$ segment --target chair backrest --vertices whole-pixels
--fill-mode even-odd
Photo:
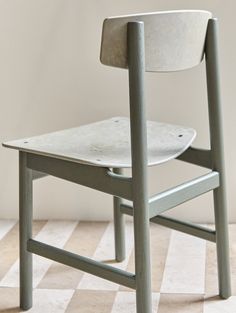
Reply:
[[[212,16],[211,12],[198,10],[183,10],[179,11],[167,11],[125,16],[113,17],[105,19],[103,26],[100,60],[103,64],[116,67],[124,68],[128,68],[127,53],[127,22],[140,21],[144,22],[145,40],[145,65],[146,71],[155,72],[165,72],[183,70],[197,65],[203,60],[206,33],[208,21]]]

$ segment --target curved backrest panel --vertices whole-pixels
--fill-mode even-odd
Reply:
[[[103,26],[101,50],[101,54],[100,58],[102,63],[106,65],[123,68],[127,68],[127,23],[133,21],[143,21],[145,33],[145,51],[146,71],[163,72],[183,70],[194,66],[202,62],[208,20],[213,16],[209,11],[191,10],[185,10],[183,11],[167,11],[125,16],[115,17],[108,18],[104,20]]]

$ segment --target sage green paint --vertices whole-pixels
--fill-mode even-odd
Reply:
[[[231,294],[230,270],[229,253],[228,226],[227,211],[225,178],[224,157],[223,136],[222,113],[220,86],[220,78],[218,56],[218,30],[217,19],[210,19],[208,25],[205,54],[206,52],[206,67],[207,77],[208,99],[209,120],[210,128],[210,136],[212,159],[212,169],[219,172],[220,178],[220,187],[214,190],[214,208],[215,214],[216,236],[217,255],[218,265],[219,293],[222,298],[228,298]]]
[[[144,36],[144,22],[130,22],[127,26],[128,58],[129,70],[129,86],[130,108],[131,142],[132,170],[132,183],[134,215],[134,235],[135,257],[136,291],[136,309],[137,313],[152,313],[151,282],[150,244],[148,199],[147,176],[147,131],[144,86],[145,59]]]
[[[132,163],[132,177],[126,177],[121,173],[121,169],[112,170],[104,167],[98,167],[58,158],[54,156],[47,156],[27,151],[19,153],[20,181],[20,307],[25,310],[32,306],[32,252],[48,258],[83,270],[98,276],[136,289],[136,301],[137,313],[152,313],[152,307],[151,296],[150,247],[149,220],[160,224],[216,243],[218,264],[219,292],[221,297],[226,298],[231,295],[229,256],[228,236],[223,149],[222,120],[219,78],[217,34],[217,19],[210,19],[208,23],[205,50],[208,94],[211,150],[189,148],[179,159],[186,162],[209,168],[212,172],[157,195],[148,200],[147,172],[148,161],[147,154],[147,127],[145,107],[145,90],[144,83],[145,61],[144,22],[140,21],[127,22],[127,54],[129,78],[130,112],[131,151]],[[124,240],[124,212],[134,216],[135,266],[135,274],[115,269],[110,266],[43,244],[32,239],[32,180],[48,175],[47,174],[108,193],[114,196],[114,206],[116,259],[120,261],[124,258],[125,245]],[[163,208],[163,211],[211,190],[214,194],[214,202],[216,231],[204,227],[158,215]],[[123,198],[133,201],[133,206],[125,205],[121,202]],[[151,207],[151,215],[149,211]]]
[[[27,167],[27,154],[20,151],[19,154],[19,228],[20,250],[19,248],[20,256],[20,308],[24,310],[29,310],[32,306],[32,255],[27,249],[27,242],[32,236],[32,185],[33,181],[32,176],[32,170]]]
[[[181,221],[180,220],[161,215],[151,218],[151,222],[179,231],[199,238],[213,242],[216,242],[216,234],[215,230],[205,227],[193,224],[193,223]]]
[[[117,197],[113,197],[113,201],[114,219],[114,228],[115,248],[115,255],[116,261],[120,262],[124,260],[125,258],[125,215],[121,212],[120,208],[122,203],[122,198]],[[117,174],[122,175],[122,169],[113,168],[113,172]]]
[[[54,247],[38,241],[30,239],[27,243],[28,251],[33,253],[47,258],[52,260],[75,268],[110,281],[126,286],[130,288],[135,289],[135,275],[131,273],[116,268],[91,259],[86,257],[82,256]]]

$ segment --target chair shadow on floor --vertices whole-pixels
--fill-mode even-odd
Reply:
[[[104,259],[106,260],[101,260],[101,263],[112,264],[120,264],[114,259]]]
[[[19,308],[21,307],[11,307],[13,308],[1,309],[0,308],[0,313],[14,313],[25,312]]]

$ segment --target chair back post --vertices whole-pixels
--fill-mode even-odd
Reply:
[[[145,62],[144,22],[135,21],[127,23],[127,38],[128,58],[129,80],[130,106],[131,147],[132,161],[132,193],[134,212],[134,227],[135,249],[136,294],[138,313],[144,312],[151,313],[151,288],[150,257],[149,221],[148,201],[147,182],[147,133],[144,84]]]
[[[222,120],[221,98],[220,87],[220,76],[219,72],[218,49],[218,22],[216,18],[213,18],[209,20],[208,24],[205,49],[206,61],[207,88],[208,102],[209,117],[210,135],[210,140],[212,155],[212,163],[213,170],[219,170],[223,169],[224,165],[224,161],[223,150],[224,152],[223,143]]]
[[[132,166],[132,172],[134,180],[138,177],[138,184],[142,181],[146,181],[147,157],[147,134],[145,102],[144,77],[145,69],[145,57],[144,34],[144,22],[129,22],[127,26],[128,52],[129,83],[130,111],[131,142]]]
[[[210,136],[212,169],[219,172],[220,182],[220,186],[214,190],[214,204],[216,233],[217,253],[218,263],[218,273],[220,294],[223,298],[227,298],[231,295],[230,274],[229,251],[227,207],[227,202],[225,188],[224,148],[223,143],[222,109],[221,103],[220,80],[218,53],[218,23],[216,17],[209,20],[208,24],[205,49],[206,61],[207,84]]]

